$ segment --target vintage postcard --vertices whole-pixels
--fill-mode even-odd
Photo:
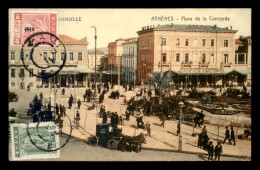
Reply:
[[[79,9],[53,8],[27,9],[9,8],[8,45],[9,131],[9,161],[251,161],[251,62],[252,58],[251,8],[212,9],[204,8],[143,8],[115,9],[83,8]]]

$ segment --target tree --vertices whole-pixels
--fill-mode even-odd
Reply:
[[[157,72],[153,73],[155,74],[149,74],[150,79],[151,83],[155,86],[156,90],[158,90],[159,94],[160,94],[159,96],[163,95],[161,94],[165,95],[166,93],[169,94],[170,90],[173,90],[174,88],[174,86],[170,84],[171,80],[171,77],[169,73]]]

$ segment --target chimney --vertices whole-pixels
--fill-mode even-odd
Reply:
[[[232,26],[230,26],[230,30],[232,30]]]
[[[149,29],[149,25],[148,24],[147,29]]]
[[[171,23],[171,28],[173,28],[173,23]]]
[[[142,27],[142,30],[144,30],[144,27]]]
[[[214,25],[214,29],[218,28],[217,27],[217,25]]]

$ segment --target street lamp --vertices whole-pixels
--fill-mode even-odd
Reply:
[[[95,37],[94,35],[95,41],[95,85],[94,98],[96,95],[96,38],[97,40],[96,31],[96,27],[94,26],[92,26],[90,27],[95,29]]]
[[[184,103],[181,101],[177,104],[179,104],[180,111],[180,115],[179,119],[180,123],[179,132],[179,140],[178,151],[181,152],[182,150],[182,140],[181,129],[182,115],[182,111]]]

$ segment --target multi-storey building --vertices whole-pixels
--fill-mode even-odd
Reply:
[[[88,55],[88,66],[90,69],[94,69],[95,71],[95,51],[91,51],[91,53],[89,50]],[[96,68],[98,71],[101,66],[101,58],[106,55],[105,54],[103,51],[97,50],[96,53]]]
[[[49,69],[41,69],[35,66],[32,61],[31,48],[27,47],[23,47],[23,56],[21,53],[21,46],[11,46],[9,43],[9,88],[18,88],[23,86],[26,87],[29,83],[32,88],[39,87],[50,87],[50,78],[46,79],[42,78],[38,78],[34,76],[31,73],[38,75],[44,70],[46,75],[50,74],[51,70],[55,72],[58,68],[63,62],[65,55],[64,46],[60,44],[57,46],[55,46],[56,53],[55,54],[55,63],[51,64]],[[72,86],[77,85],[78,87],[85,86],[87,82],[87,75],[94,72],[93,70],[88,68],[88,51],[87,47],[89,42],[82,41],[65,35],[59,35],[59,38],[64,45],[66,49],[66,61],[64,66],[62,70],[56,75],[52,79],[52,83],[56,84],[59,87],[68,87]],[[33,61],[39,65],[46,65],[45,59],[51,58],[54,54],[53,48],[48,46],[37,46],[37,54],[35,51],[33,54]],[[24,57],[24,62],[28,66],[30,73],[25,69],[22,60],[22,56]]]
[[[128,83],[134,84],[135,82],[136,73],[137,65],[137,45],[138,39],[136,38],[128,38],[130,39],[126,39],[124,43],[122,43],[123,48],[122,61],[122,80],[127,83],[130,84]]]
[[[138,81],[144,81],[148,79],[148,73],[153,73],[157,71],[171,71],[175,83],[180,84],[191,84],[203,86],[212,85],[225,85],[235,81],[235,77],[230,77],[229,73],[235,70],[243,70],[249,70],[250,65],[239,67],[235,66],[235,34],[238,30],[232,30],[232,27],[221,28],[214,25],[185,25],[167,24],[169,25],[148,26],[137,32],[139,37],[138,50],[138,64],[137,68],[138,72]],[[244,75],[249,73],[244,71]],[[246,81],[246,75],[243,80]]]
[[[118,39],[114,42],[110,42],[108,45],[108,64],[110,68],[111,74],[113,75],[112,78],[111,77],[113,83],[117,83],[120,84],[121,76],[120,74],[122,70],[121,64],[122,66],[122,54],[123,52],[122,43],[126,40],[122,39]]]

